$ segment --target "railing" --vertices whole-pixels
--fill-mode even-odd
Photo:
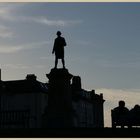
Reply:
[[[13,110],[9,111],[5,110],[7,111],[0,111],[0,128],[29,128],[29,124],[30,112],[29,110]]]

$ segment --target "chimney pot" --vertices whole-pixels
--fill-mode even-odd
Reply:
[[[27,80],[32,80],[34,81],[38,78],[34,75],[36,74],[27,74],[26,79]]]

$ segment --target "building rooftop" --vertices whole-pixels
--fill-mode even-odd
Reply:
[[[35,75],[27,75],[26,79],[20,80],[3,81],[0,81],[0,91],[2,91],[4,93],[29,93],[38,92],[42,92],[47,93],[48,89],[47,85],[48,84],[37,81]]]

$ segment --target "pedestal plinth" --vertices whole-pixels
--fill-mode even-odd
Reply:
[[[69,73],[67,69],[51,69],[51,71],[48,75],[47,73],[47,77],[49,80],[49,86],[48,105],[47,122],[47,127],[56,128],[63,128],[72,127],[73,125],[73,118],[72,107],[71,90],[70,81],[73,76]]]

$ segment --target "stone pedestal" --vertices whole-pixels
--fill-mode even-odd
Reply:
[[[47,127],[52,128],[65,128],[72,127],[73,125],[73,115],[71,93],[70,81],[73,76],[69,73],[67,69],[51,69],[51,71],[48,75],[47,73],[47,77],[49,80],[49,87],[48,104],[47,123]]]

